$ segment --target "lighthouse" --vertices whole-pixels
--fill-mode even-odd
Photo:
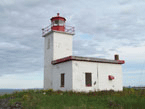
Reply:
[[[84,92],[106,90],[122,91],[123,90],[122,79],[122,64],[126,63],[124,62],[126,61],[122,60],[119,59],[119,55],[115,55],[115,59],[111,60],[112,59],[105,59],[93,57],[89,57],[75,56],[72,55],[72,51],[73,43],[72,45],[73,38],[74,32],[75,34],[74,27],[65,25],[66,20],[65,18],[60,16],[58,12],[57,15],[53,17],[50,19],[51,23],[49,27],[48,25],[47,27],[42,29],[42,37],[44,37],[44,89],[51,89],[56,90],[69,91],[70,90],[79,92],[84,91]]]
[[[72,40],[74,33],[74,27],[68,26],[65,25],[66,18],[59,16],[59,13],[57,13],[57,16],[51,18],[51,25],[47,27],[42,29],[44,40],[44,89],[51,89],[53,84],[52,85],[52,81],[53,65],[50,63],[54,60],[69,56],[73,55],[72,54]]]

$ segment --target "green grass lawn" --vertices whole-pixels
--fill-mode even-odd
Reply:
[[[2,96],[0,96],[0,99],[11,97],[13,97],[14,98],[10,100],[10,105],[12,105],[16,102],[21,102],[24,108],[29,109],[145,109],[145,90],[139,90],[124,88],[124,91],[122,92],[104,91],[97,92],[81,93],[76,93],[71,91],[67,92],[56,91],[48,90],[27,90],[19,92],[16,92],[12,94],[6,94]]]

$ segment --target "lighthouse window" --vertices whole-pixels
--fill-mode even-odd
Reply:
[[[61,87],[64,87],[64,75],[65,77],[64,73],[62,74],[61,75]]]
[[[47,49],[51,48],[50,47],[50,39],[48,39],[48,42]]]
[[[92,78],[91,73],[85,73],[85,77],[86,81],[85,79],[86,85],[87,86],[92,86]]]
[[[55,20],[54,22],[54,26],[57,26],[59,24],[59,20]]]
[[[53,23],[54,27],[55,26],[59,25],[62,26],[64,25],[64,21],[60,20],[55,20]]]
[[[64,25],[64,21],[60,20],[59,21],[59,25],[62,26]]]

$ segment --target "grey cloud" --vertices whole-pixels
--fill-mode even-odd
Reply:
[[[119,39],[121,38],[133,40],[137,38],[137,34],[141,38],[145,37],[142,35],[145,27],[145,25],[142,25],[145,23],[144,20],[140,20],[145,18],[144,14],[140,14],[140,10],[142,9],[135,9],[139,6],[136,7],[136,2],[134,2],[133,5],[123,6],[120,7],[119,4],[117,8],[117,6],[112,6],[110,10],[110,7],[108,7],[108,13],[104,13],[100,14],[99,11],[96,10],[92,12],[92,11],[85,9],[87,10],[82,11],[82,13],[80,17],[79,14],[75,21],[76,27],[80,31],[84,33],[88,33],[97,37],[101,34],[101,35],[103,34],[105,35],[101,37],[103,41],[105,36],[117,39]],[[116,7],[114,9],[114,11],[112,7]],[[128,3],[130,2],[132,1],[128,1]],[[143,7],[140,8],[144,9]],[[125,12],[126,10],[127,12],[127,13]],[[106,6],[105,9],[106,11]],[[137,11],[134,11],[135,10]],[[97,14],[94,14],[95,13]],[[86,18],[88,19],[85,19]]]
[[[113,48],[109,49],[109,51],[117,51],[117,49],[116,48]]]
[[[17,49],[22,50],[27,50],[31,49],[31,48],[25,45],[22,45],[18,43],[14,44],[5,42],[1,42],[0,45],[0,49],[3,49],[1,48],[5,49],[9,49],[13,50]]]
[[[91,56],[97,54],[107,54],[107,52],[103,47],[101,50],[97,48],[100,48],[100,44],[99,46],[96,41],[88,40],[74,40],[73,45],[74,45],[73,48],[74,50],[73,55],[89,56]]]
[[[33,72],[40,69],[41,66],[42,68],[42,64],[43,58],[38,56],[41,54],[37,55],[37,52],[33,51],[16,50],[10,50],[8,51],[0,52],[1,56],[0,60],[1,64],[1,67],[0,72],[3,73],[9,74],[14,73],[22,73]],[[24,72],[20,72],[20,70],[22,71]]]

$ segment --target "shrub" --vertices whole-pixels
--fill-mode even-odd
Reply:
[[[53,89],[49,89],[48,92],[53,92]]]
[[[23,95],[22,99],[25,100],[29,100],[30,99],[29,95],[25,94],[26,95]]]

